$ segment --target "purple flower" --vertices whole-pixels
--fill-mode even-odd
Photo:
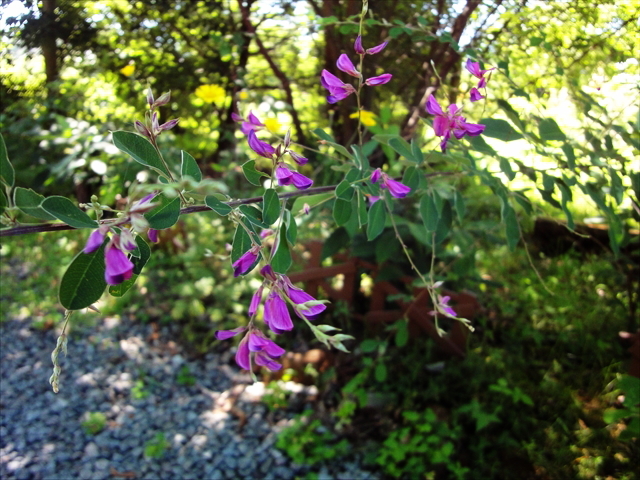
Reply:
[[[383,42],[383,43],[371,48],[367,49],[366,52],[366,53],[371,55],[376,54],[380,52],[387,46],[388,42]]]
[[[252,297],[248,311],[248,313],[249,317],[253,317],[255,314],[259,306],[262,297],[263,287],[264,286],[260,286],[258,290],[256,291]]]
[[[254,152],[263,157],[271,159],[273,154],[275,153],[275,149],[269,144],[258,139],[257,138],[254,130],[250,130],[248,133],[248,143],[250,147]]]
[[[354,44],[354,49],[357,54],[362,55],[366,53],[371,55],[376,54],[380,52],[387,46],[388,42],[384,42],[374,47],[370,48],[366,50],[363,48],[362,39],[359,34]]]
[[[158,234],[158,230],[150,228],[149,228],[147,232],[148,239],[153,243],[158,243],[159,241]]]
[[[391,79],[392,78],[392,74],[385,73],[375,77],[371,77],[366,80],[365,84],[369,86],[373,86],[380,85],[388,83]]]
[[[246,136],[251,131],[257,131],[262,129],[266,126],[250,111],[248,116],[247,121],[236,115],[238,121],[242,122],[241,126],[241,130]]]
[[[346,54],[341,54],[338,59],[336,64],[338,68],[342,71],[354,77],[359,78],[361,75]]]
[[[279,370],[282,366],[271,358],[278,357],[284,354],[285,350],[280,347],[272,341],[263,336],[258,330],[251,330],[243,339],[239,344],[235,359],[237,364],[243,369],[250,370],[251,366],[251,354],[254,354],[255,363],[260,366],[264,366],[272,370]]]
[[[448,305],[450,298],[449,296],[442,296],[438,295],[438,300],[437,309],[430,312],[431,315],[436,315],[439,313],[443,313],[449,316],[457,317],[457,313],[453,309],[453,308]]]
[[[368,194],[365,194],[367,197],[369,205],[370,206],[372,205],[379,200],[380,200],[381,197]]]
[[[112,242],[107,248],[105,252],[105,262],[106,266],[105,271],[105,279],[107,284],[112,285],[117,285],[127,280],[132,277],[134,265],[128,258],[126,254],[116,247]]]
[[[392,178],[381,170],[377,168],[371,176],[371,181],[376,184],[381,178],[382,180],[381,187],[388,189],[392,196],[396,198],[402,198],[406,196],[411,190],[411,188]]]
[[[475,102],[485,98],[480,92],[477,88],[473,87],[470,91],[470,98],[471,102]]]
[[[280,186],[293,184],[297,188],[301,190],[308,188],[313,184],[313,180],[291,169],[285,163],[277,163],[275,171],[275,176]]]
[[[259,248],[253,247],[246,252],[235,261],[232,265],[234,269],[234,277],[239,277],[237,276],[244,275],[253,266],[258,258],[258,252]]]
[[[473,62],[469,58],[466,63],[466,69],[474,76],[481,80],[478,84],[478,88],[483,88],[486,86],[487,80],[484,76],[485,73],[495,69],[495,67],[493,68],[481,70],[478,62]]]
[[[344,83],[337,77],[329,72],[324,68],[321,74],[321,85],[328,90],[330,95],[327,97],[327,101],[332,104],[344,99],[345,98],[356,91],[352,85]]]
[[[485,125],[467,123],[465,117],[458,114],[463,110],[454,104],[450,105],[447,113],[444,112],[433,95],[430,95],[425,105],[426,110],[428,113],[436,116],[433,122],[433,126],[436,136],[443,137],[440,145],[443,153],[446,152],[447,145],[452,133],[458,140],[466,135],[473,136],[479,135],[485,130]]]
[[[215,332],[215,335],[218,340],[225,340],[245,331],[247,327],[237,327],[237,328],[230,330],[219,330]]]
[[[316,299],[301,289],[289,284],[288,286],[287,293],[291,300],[298,305],[301,305],[311,301],[315,302]],[[323,312],[327,307],[323,304],[318,304],[305,309],[300,308],[296,308],[296,313],[301,313],[308,318],[312,318]]]
[[[274,333],[279,334],[285,331],[293,329],[293,325],[286,303],[277,292],[272,290],[267,297],[265,303],[264,316],[264,320],[267,325]]]
[[[303,165],[307,163],[308,163],[308,159],[299,154],[298,153],[291,150],[287,150],[287,152],[295,162],[299,165]]]
[[[104,242],[105,234],[100,231],[100,228],[91,233],[85,246],[83,252],[87,254],[91,253],[97,250],[102,244]]]

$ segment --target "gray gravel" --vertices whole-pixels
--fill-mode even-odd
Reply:
[[[50,354],[55,346],[58,332],[33,329],[29,319],[7,319],[0,323],[0,479],[103,479],[112,478],[181,479],[235,479],[239,478],[294,479],[316,471],[320,478],[358,479],[377,478],[372,473],[361,469],[356,459],[345,463],[305,466],[292,464],[286,455],[275,448],[276,434],[295,416],[294,412],[270,412],[260,401],[263,383],[252,384],[250,378],[233,365],[233,351],[207,355],[204,359],[190,360],[176,341],[177,333],[167,326],[154,333],[150,326],[107,317],[95,327],[71,330],[68,346],[68,357],[60,356],[62,369],[59,394],[54,394],[48,382],[52,368]],[[81,424],[90,412],[103,412],[107,421],[104,429],[96,434],[88,433]],[[160,456],[149,456],[144,449],[159,435],[164,435],[166,446]],[[195,380],[194,386],[180,385],[175,379],[185,365]],[[299,390],[298,400],[307,393],[300,385],[292,385]]]

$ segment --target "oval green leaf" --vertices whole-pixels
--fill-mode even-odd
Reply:
[[[88,307],[97,301],[102,295],[107,285],[104,277],[105,273],[104,250],[107,241],[106,239],[102,246],[98,249],[90,254],[80,253],[74,258],[64,274],[61,281],[59,291],[59,300],[63,307],[68,310],[77,310]]]
[[[41,206],[46,212],[70,226],[76,228],[95,228],[98,226],[97,222],[90,218],[85,212],[81,210],[70,200],[64,197],[58,196],[51,196],[42,201]]]
[[[371,207],[368,214],[367,237],[369,241],[374,240],[384,229],[386,222],[386,217],[387,213],[383,200],[377,200]]]
[[[151,143],[145,137],[131,132],[123,131],[114,131],[112,135],[113,142],[116,147],[123,152],[129,155],[137,162],[145,166],[150,167],[167,176],[170,177],[169,173],[164,166],[157,152]]]
[[[205,197],[205,204],[210,208],[220,215],[224,216],[229,214],[233,210],[230,206],[213,196],[210,195]]]
[[[265,191],[263,198],[263,220],[265,224],[271,225],[279,218],[280,212],[280,201],[278,196],[275,190],[270,188]]]
[[[181,177],[189,176],[195,180],[196,182],[200,182],[202,179],[202,174],[200,169],[195,159],[188,153],[184,151],[181,151]]]
[[[14,190],[14,203],[22,212],[26,214],[42,220],[52,220],[56,218],[43,210],[40,203],[46,198],[30,189],[26,189],[21,187],[16,187]]]
[[[160,201],[160,205],[159,205],[145,215],[145,217],[149,223],[150,227],[159,230],[169,228],[174,225],[178,221],[180,214],[180,198],[178,197],[171,199],[162,195],[156,198]]]

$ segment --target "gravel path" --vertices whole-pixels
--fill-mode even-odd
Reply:
[[[232,351],[208,355],[202,359],[188,361],[169,326],[154,330],[149,326],[108,318],[95,327],[72,330],[68,345],[68,357],[61,356],[60,393],[54,395],[48,382],[52,368],[50,354],[56,343],[57,332],[32,329],[30,320],[8,319],[0,324],[0,479],[95,479],[118,478],[177,479],[235,479],[239,478],[290,479],[303,477],[312,470],[318,472],[320,478],[359,479],[376,478],[373,474],[359,468],[356,461],[313,468],[292,464],[288,457],[274,447],[277,433],[295,416],[294,412],[270,412],[260,401],[263,383],[251,384],[250,378],[232,365]],[[103,412],[107,421],[103,430],[95,434],[88,433],[82,424],[90,412]],[[166,446],[160,457],[145,455],[145,448],[159,435],[164,435]],[[196,383],[190,386],[176,382],[185,365]],[[304,404],[304,396],[310,392],[299,387],[298,404]]]

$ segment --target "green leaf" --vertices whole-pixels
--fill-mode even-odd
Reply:
[[[338,197],[335,201],[333,209],[333,217],[336,223],[336,225],[341,226],[347,223],[351,217],[352,212],[352,208],[351,201],[344,200],[339,198]]]
[[[563,144],[562,149],[565,154],[567,158],[567,166],[571,169],[575,169],[575,161],[576,159],[573,147],[570,144],[567,143]]]
[[[133,274],[140,274],[143,268],[146,264],[151,255],[151,251],[149,246],[143,238],[138,234],[135,239],[138,249],[140,253],[139,257],[132,257],[131,260],[134,265]]]
[[[543,38],[539,37],[532,37],[528,40],[530,40],[530,45],[534,47],[536,47],[540,45],[544,40]]]
[[[153,146],[145,137],[131,132],[123,131],[115,131],[112,135],[114,145],[123,152],[129,155],[137,162],[145,166],[153,168],[162,173],[169,178],[170,176],[163,164],[158,153]]]
[[[242,205],[238,208],[252,224],[264,229],[269,228],[269,225],[262,221],[262,212],[257,208],[251,205]]]
[[[367,236],[368,240],[372,241],[381,234],[385,227],[387,214],[384,201],[381,199],[377,201],[370,207],[368,215]]]
[[[301,196],[296,198],[290,210],[295,214],[299,214],[302,209],[304,204],[307,203],[311,209],[312,208],[323,203],[334,197],[333,191],[328,193],[324,193],[307,196]]]
[[[369,169],[369,163],[363,147],[362,149],[359,145],[351,145],[351,149],[353,150],[357,163],[362,171],[365,171]],[[377,142],[373,142],[369,141],[368,145],[374,144],[377,145]]]
[[[359,189],[357,195],[358,223],[359,227],[366,225],[368,220],[367,207],[367,201],[363,193]]]
[[[510,251],[514,251],[520,239],[520,235],[517,218],[514,209],[508,204],[507,204],[503,218],[505,225],[505,232],[508,246]]]
[[[386,381],[387,377],[387,369],[384,363],[378,363],[376,367],[374,375],[375,375],[375,378],[378,382],[382,382]]]
[[[205,204],[210,208],[220,215],[224,216],[229,214],[233,210],[230,206],[213,196],[210,195],[205,197]]]
[[[95,228],[98,226],[97,222],[92,219],[83,211],[78,208],[75,204],[65,197],[57,196],[51,196],[42,201],[41,206],[46,212],[70,226],[76,228]]]
[[[189,176],[195,180],[196,182],[200,182],[202,179],[202,174],[200,169],[195,159],[188,153],[184,151],[181,151],[181,177]]]
[[[129,279],[117,285],[109,285],[109,294],[114,297],[122,297],[135,283],[139,275],[134,273]]]
[[[395,343],[396,347],[401,348],[405,346],[408,343],[409,335],[408,327],[406,321],[401,320],[396,323],[397,327],[395,338]]]
[[[556,122],[553,118],[547,118],[539,120],[539,135],[542,140],[546,141],[555,140],[562,141],[566,141],[566,137]]]
[[[245,230],[241,225],[237,225],[236,229],[232,243],[231,258],[231,262],[234,263],[245,253],[252,247],[251,239]],[[257,240],[258,237],[257,235],[251,226],[247,226],[252,233]],[[257,258],[256,263],[258,262],[260,257]]]
[[[334,140],[332,136],[327,133],[322,129],[317,128],[312,131],[316,136],[322,139],[326,143],[330,145],[338,152],[351,160],[355,160],[354,159],[353,155],[343,146],[339,144]]]
[[[14,204],[24,213],[39,219],[46,220],[52,220],[56,218],[48,213],[41,207],[41,203],[46,198],[30,189],[25,189],[21,187],[16,187],[14,190]]]
[[[564,182],[559,181],[557,182],[561,195],[561,205],[567,219],[567,225],[569,229],[573,230],[575,226],[572,214],[570,210],[567,205],[568,201],[572,199],[571,191],[568,186],[564,184]]]
[[[258,186],[262,185],[261,180],[260,182],[261,177],[268,177],[268,175],[263,172],[257,171],[255,168],[255,160],[250,160],[242,165],[242,169],[245,176],[248,181],[252,184]]]
[[[180,214],[180,198],[178,197],[171,199],[163,195],[158,196],[155,200],[161,203],[152,210],[145,214],[145,217],[149,223],[150,227],[159,230],[172,227],[178,221]]]
[[[279,218],[280,214],[280,201],[278,196],[275,190],[270,188],[265,191],[263,198],[263,220],[266,225],[271,225]]]
[[[484,118],[478,123],[486,126],[483,135],[487,137],[494,138],[507,142],[522,139],[523,137],[512,125],[505,120],[501,119]]]
[[[414,166],[410,166],[405,170],[401,184],[402,183],[411,188],[411,192],[409,192],[408,196],[411,196],[416,190],[419,185],[420,181],[421,174],[419,169]]]
[[[439,244],[446,239],[450,231],[453,219],[453,214],[450,202],[448,200],[444,200],[441,211],[437,226],[435,232],[435,245]],[[432,239],[429,235],[426,240],[430,243]],[[440,198],[436,198],[436,208],[437,206],[437,201]]]
[[[1,188],[0,190],[0,215],[3,213],[8,206],[8,201],[6,196],[3,190]]]
[[[459,221],[462,221],[466,211],[465,201],[461,193],[456,190],[454,194],[454,206]]]
[[[6,146],[3,138],[0,133],[0,182],[5,184],[9,188],[13,187],[15,180],[15,172],[13,167],[8,157]]]
[[[291,266],[292,259],[287,240],[286,239],[286,226],[283,224],[280,229],[279,241],[278,244],[277,249],[272,259],[271,265],[274,271],[278,273],[285,274]]]
[[[105,272],[104,249],[108,241],[106,239],[102,246],[94,252],[87,254],[81,252],[74,258],[62,277],[59,290],[59,299],[62,306],[68,310],[77,310],[88,307],[97,301],[102,295],[106,287]]]
[[[430,194],[424,194],[420,200],[420,204],[419,209],[423,222],[427,230],[427,232],[431,233],[436,231],[438,225],[440,214],[436,206],[433,196]]]
[[[507,177],[511,182],[514,179],[516,175],[507,159],[503,157],[500,157],[499,163],[502,171]]]
[[[330,236],[326,240],[323,245],[321,256],[321,261],[332,256],[349,243],[350,238],[348,233],[344,227],[340,227],[332,232]]]
[[[494,156],[497,156],[497,152],[484,140],[482,136],[475,136],[473,137],[466,137],[472,149],[478,152]]]
[[[412,155],[415,161],[421,164],[424,160],[424,154],[418,145],[414,137],[411,142],[411,147]]]
[[[360,348],[363,353],[370,353],[378,349],[379,344],[380,342],[376,340],[372,339],[366,339],[361,342],[360,347]]]
[[[640,403],[640,379],[629,375],[623,375],[618,382],[617,387],[622,390],[625,394],[625,398],[623,404],[626,407],[630,409],[636,408]]]
[[[393,138],[389,139],[388,144],[393,149],[399,154],[403,157],[410,161],[414,162],[418,162],[418,159],[414,158],[411,145],[407,142],[400,136],[396,136]]]
[[[291,246],[295,245],[297,238],[297,226],[295,218],[288,209],[287,211],[286,209],[284,219],[285,217],[285,221],[287,228],[286,230],[287,234],[287,240]]]
[[[343,200],[350,201],[353,196],[354,192],[354,188],[352,187],[351,182],[344,178],[337,186],[335,190],[336,197]]]

